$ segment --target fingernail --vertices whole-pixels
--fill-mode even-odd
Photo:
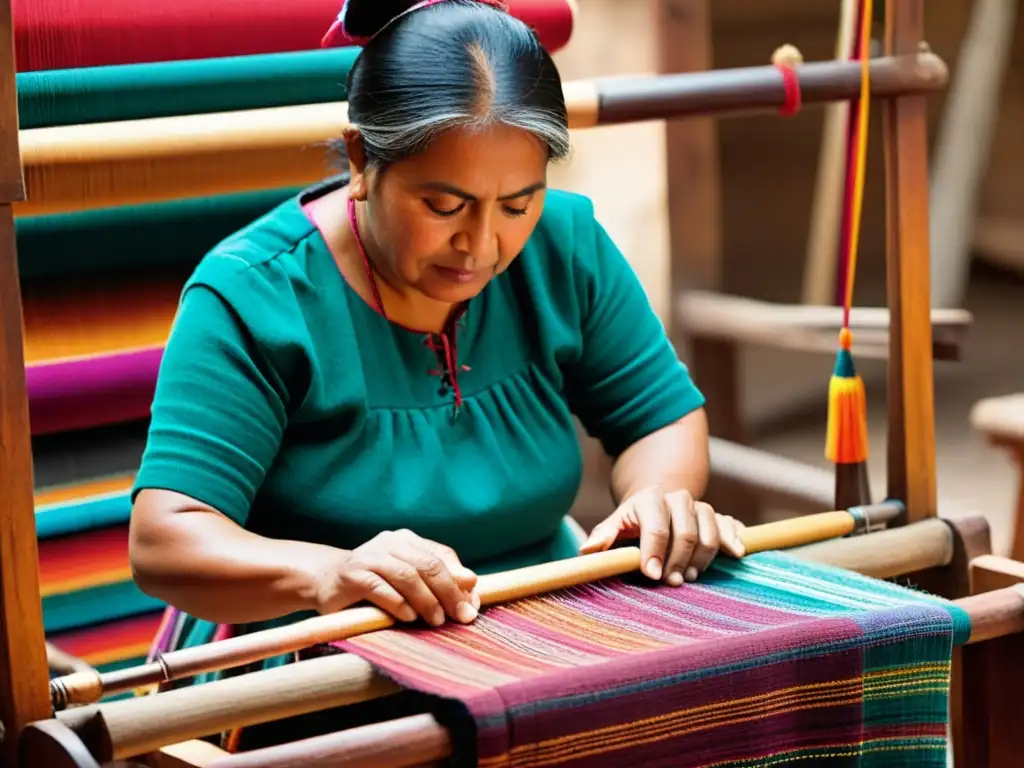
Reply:
[[[660,579],[662,575],[662,564],[659,558],[653,557],[647,561],[647,574],[649,578],[656,580]]]
[[[683,576],[677,571],[673,571],[669,576],[667,581],[670,586],[677,587],[683,585]]]
[[[409,604],[403,604],[397,613],[399,619],[409,622],[415,621],[417,617],[415,610]]]
[[[443,624],[445,620],[445,613],[442,607],[438,606],[434,611],[430,619],[430,623],[435,626],[439,626]]]
[[[481,605],[481,599],[478,593],[474,592],[471,595],[471,602],[474,608],[478,611]]]
[[[691,582],[695,581],[698,577],[698,571],[695,567],[691,566],[686,569],[685,574],[685,581]]]
[[[463,623],[471,623],[477,616],[477,611],[469,602],[460,602],[456,607],[456,618]]]
[[[738,538],[734,540],[734,547],[739,556],[743,556],[746,552],[745,547],[741,539]]]

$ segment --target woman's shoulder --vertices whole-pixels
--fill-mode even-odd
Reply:
[[[186,290],[193,286],[201,285],[227,296],[246,292],[262,285],[265,289],[291,291],[294,280],[307,276],[309,263],[308,251],[315,232],[315,228],[293,198],[280,204],[252,222],[223,239],[204,255],[186,283]],[[244,285],[245,291],[237,290]]]
[[[587,196],[563,190],[553,189],[548,191],[543,212],[525,251],[522,269],[530,283],[556,304],[578,313],[583,312],[591,305],[597,284],[607,281],[608,277],[631,272],[631,267],[598,219],[593,201]]]
[[[531,237],[531,244],[542,248],[555,254],[571,257],[579,248],[581,243],[593,238],[595,229],[598,225],[592,200],[584,195],[560,189],[550,189],[546,192],[544,207],[536,228]]]
[[[208,337],[241,337],[255,351],[269,358],[291,361],[296,354],[307,357],[317,353],[310,331],[325,302],[332,304],[331,311],[336,315],[344,310],[342,293],[329,288],[333,283],[326,272],[334,262],[322,255],[315,229],[295,199],[285,202],[223,240],[206,253],[184,284],[175,325],[196,328]]]

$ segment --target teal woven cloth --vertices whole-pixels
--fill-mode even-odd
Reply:
[[[263,108],[345,100],[348,73],[360,50],[355,47],[300,52],[96,67],[18,73],[16,78],[21,129]]]

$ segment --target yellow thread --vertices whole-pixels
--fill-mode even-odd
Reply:
[[[516,759],[516,765],[521,767],[550,765],[568,760],[597,755],[627,746],[645,745],[672,738],[721,727],[761,721],[767,716],[784,715],[809,710],[822,708],[819,702],[813,702],[800,706],[796,706],[776,711],[757,710],[750,716],[726,720],[710,720],[697,726],[680,729],[668,724],[652,735],[641,738],[638,734],[625,734],[610,744],[598,745],[584,751],[576,747],[568,747],[550,755],[537,758],[529,755]],[[827,706],[853,705],[863,702],[859,696],[831,702]],[[480,765],[493,764],[489,761],[480,761]]]
[[[514,748],[509,755],[526,755],[521,759],[523,766],[541,759],[550,760],[562,754],[578,755],[602,752],[595,747],[601,744],[609,746],[619,743],[648,743],[660,740],[668,736],[694,732],[718,726],[758,720],[769,715],[782,714],[823,706],[836,706],[861,702],[859,678],[849,680],[800,686],[725,702],[716,702],[680,712],[666,714],[638,721],[556,738],[537,743]],[[803,702],[803,706],[786,706]],[[578,751],[591,746],[588,752]],[[644,739],[639,739],[644,733],[649,735]]]
[[[681,712],[671,713],[639,721],[557,738],[513,749],[508,753],[481,761],[481,766],[494,765],[514,755],[522,766],[549,764],[583,754],[599,754],[623,743],[650,743],[664,738],[667,730],[672,736],[717,726],[734,724],[771,715],[782,714],[820,706],[835,706],[862,700],[860,696],[826,704],[829,698],[845,695],[848,689],[857,690],[861,677],[847,680],[798,686],[727,702],[717,702]],[[919,672],[932,672],[949,669],[950,664],[940,662],[869,673],[863,681],[878,690],[889,691],[924,681],[909,680],[905,683],[885,683],[883,680],[909,676]],[[818,693],[818,702],[786,709],[785,705],[805,701],[814,693]],[[924,686],[915,692],[948,691],[948,684],[938,688]],[[700,717],[710,710],[715,710],[710,717]],[[752,711],[755,717],[738,717]],[[686,725],[690,726],[688,730],[679,730]],[[585,753],[579,751],[588,747]]]
[[[850,235],[845,305],[849,309],[852,305],[859,244],[860,225],[865,182],[865,174],[870,96],[870,50],[872,17],[873,13],[872,0],[864,0],[862,11],[863,16],[860,32],[861,62],[861,82],[857,137],[858,141],[855,165],[853,210],[850,225]]]
[[[906,745],[889,745],[865,748],[864,747],[838,751],[825,752],[817,751],[813,754],[792,756],[792,751],[774,753],[767,756],[723,761],[705,766],[704,768],[718,768],[722,766],[734,766],[740,763],[756,763],[757,768],[767,768],[771,766],[798,760],[862,756],[869,753],[917,750],[923,748],[941,750],[945,751],[947,746],[943,738],[942,743]],[[830,745],[833,750],[846,745]],[[819,750],[824,748],[814,748]]]

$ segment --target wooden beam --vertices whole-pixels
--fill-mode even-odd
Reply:
[[[883,104],[883,137],[886,177],[887,290],[891,319],[890,334],[888,432],[888,496],[903,500],[907,510],[907,523],[936,516],[934,389],[930,311],[929,186],[926,96],[896,97]],[[924,0],[886,2],[885,54],[917,53],[922,43],[924,27]]]
[[[39,573],[33,497],[33,474],[23,348],[22,312],[12,203],[24,199],[24,184],[20,161],[11,0],[0,0],[0,682],[0,718],[7,732],[0,746],[0,765],[18,767],[17,743],[22,728],[29,722],[49,717],[48,675],[39,584]]]

